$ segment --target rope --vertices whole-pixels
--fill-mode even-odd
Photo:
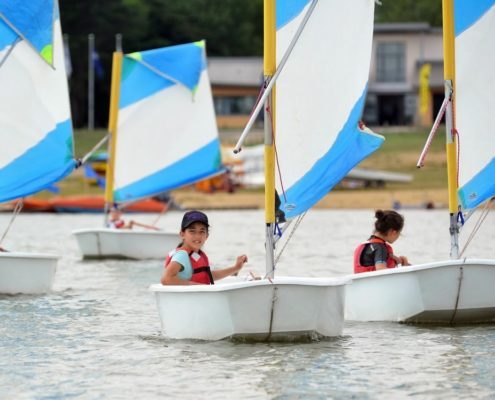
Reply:
[[[152,223],[151,225],[153,226],[157,226],[156,225],[161,218],[165,212],[169,208],[168,205],[170,202],[169,200],[169,203],[165,204],[162,209],[158,215]]]
[[[459,281],[457,293],[456,300],[452,316],[449,322],[449,325],[453,325],[457,313],[460,296],[460,292],[463,278],[463,266],[460,267]]]
[[[453,135],[454,139],[456,142],[457,151],[456,164],[456,183],[457,187],[459,187],[460,159],[460,138],[459,133],[457,129],[453,129]]]
[[[267,106],[266,111],[270,118],[270,122],[272,129],[271,128],[272,139],[275,155],[277,170],[284,200],[287,204],[287,199],[285,190],[283,182],[281,170],[278,155],[276,144],[276,141],[274,133],[274,123],[272,114],[271,110],[269,106]]]
[[[487,216],[489,211],[489,206],[491,203],[495,198],[493,198],[489,200],[491,201],[487,201],[476,223],[461,252],[459,256],[459,258],[461,258],[467,248],[483,223]]]
[[[23,198],[16,203],[16,204],[14,208],[12,216],[10,221],[0,240],[0,245],[1,245],[9,230],[12,224],[16,217],[22,209],[23,205]]]
[[[306,212],[304,212],[304,213],[298,216],[297,220],[284,245],[278,254],[275,260],[274,265],[274,269],[275,271],[275,266],[278,262],[287,245],[293,236],[295,232],[302,220],[306,214]]]

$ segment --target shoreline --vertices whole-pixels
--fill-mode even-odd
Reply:
[[[336,190],[331,192],[315,205],[315,209],[391,209],[395,202],[400,202],[400,208],[425,208],[429,202],[434,208],[446,208],[448,203],[448,195],[446,189],[440,188],[427,189],[383,190],[366,189],[360,190]],[[234,193],[218,192],[210,194],[202,193],[189,189],[183,189],[171,192],[175,202],[185,209],[264,209],[264,192],[257,192],[240,191]]]

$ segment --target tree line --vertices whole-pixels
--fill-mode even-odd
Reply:
[[[115,34],[121,34],[123,39],[123,51],[126,53],[206,39],[208,56],[261,56],[263,49],[263,0],[64,0],[59,0],[62,28],[68,39],[71,57],[72,73],[69,80],[74,127],[85,127],[87,120],[88,48],[88,34],[93,33],[95,37],[95,49],[101,62],[101,68],[96,75],[95,94],[95,116],[96,126],[106,127],[108,117],[111,63],[112,53],[115,49]],[[376,5],[376,22],[428,22],[434,26],[441,26],[441,0],[382,0],[382,5]]]

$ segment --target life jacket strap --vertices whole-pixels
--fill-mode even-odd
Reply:
[[[210,284],[214,284],[214,280],[212,275],[211,270],[209,266],[205,266],[194,269],[193,270],[193,274],[202,273],[200,272],[205,272],[208,274],[210,282]]]

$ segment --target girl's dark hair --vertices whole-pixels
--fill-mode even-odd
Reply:
[[[375,230],[380,233],[385,234],[391,229],[398,231],[401,231],[404,225],[404,219],[402,215],[393,210],[377,210],[375,213],[376,220],[375,225]]]

